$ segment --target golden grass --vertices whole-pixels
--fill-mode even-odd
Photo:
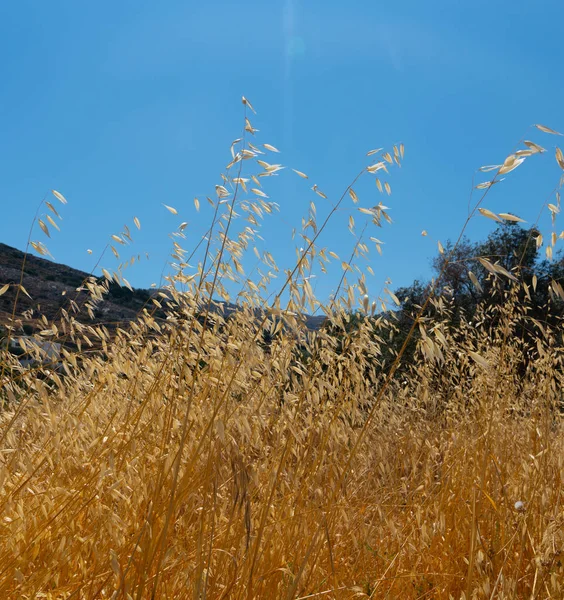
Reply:
[[[562,334],[547,327],[539,335],[537,354],[521,378],[515,372],[524,351],[512,333],[527,314],[510,290],[495,329],[463,324],[455,339],[441,317],[425,325],[418,362],[394,378],[401,355],[390,372],[381,370],[382,353],[394,332],[394,319],[369,318],[365,279],[350,283],[354,267],[344,263],[343,302],[324,307],[334,328],[306,332],[298,313],[319,306],[307,281],[315,262],[328,256],[317,244],[324,225],[310,224],[298,262],[273,300],[264,302],[261,282],[242,281],[241,309],[228,317],[210,307],[213,298],[227,297],[226,280],[235,281],[253,233],[233,225],[235,208],[249,216],[274,210],[260,194],[244,205],[242,165],[256,147],[245,142],[229,167],[239,172],[223,179],[201,264],[193,273],[181,264],[165,295],[168,320],[156,320],[148,308],[135,324],[110,334],[106,328],[80,325],[71,311],[63,314],[51,336],[87,345],[95,341],[104,352],[65,354],[64,373],[24,371],[6,354],[2,369],[5,406],[0,416],[0,598],[562,598],[564,594],[564,511],[561,494],[564,471],[564,439],[557,409],[562,398]],[[348,334],[345,320],[356,299],[368,315]],[[192,261],[177,235],[174,252],[177,263]],[[404,146],[382,157],[382,166],[402,160]],[[346,199],[359,200],[349,189],[327,214],[329,219]],[[387,219],[385,208],[367,209],[369,220]],[[104,289],[90,283],[93,306]],[[356,235],[353,251],[363,253],[362,235]],[[273,334],[271,344],[262,343],[264,330]],[[266,164],[261,172],[269,174],[279,166]],[[262,256],[269,269],[275,267],[271,256]]]

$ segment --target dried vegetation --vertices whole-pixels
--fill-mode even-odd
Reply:
[[[383,203],[367,208],[353,187],[360,178],[373,178],[382,194],[390,194],[389,171],[403,161],[404,145],[369,152],[371,162],[334,203],[314,184],[320,214],[314,201],[302,223],[302,242],[295,266],[287,270],[275,294],[268,296],[278,270],[272,254],[254,249],[262,218],[278,210],[262,186],[284,167],[268,162],[278,149],[255,141],[250,104],[245,100],[245,132],[232,146],[231,161],[211,201],[211,227],[194,250],[183,249],[185,222],[173,233],[174,272],[159,295],[130,326],[111,333],[101,325],[81,325],[76,311],[93,311],[108,285],[86,280],[89,296],[85,307],[72,302],[56,322],[44,324],[43,338],[71,342],[75,352],[65,351],[59,371],[47,366],[25,369],[7,352],[2,361],[0,436],[0,598],[562,598],[564,594],[564,509],[563,505],[564,443],[559,413],[562,397],[562,332],[541,323],[529,324],[520,275],[482,258],[492,277],[505,285],[506,301],[488,328],[462,321],[454,335],[448,325],[448,302],[429,291],[427,303],[435,303],[437,316],[432,322],[414,315],[412,331],[420,330],[416,363],[399,370],[403,349],[389,355],[396,328],[391,306],[401,301],[389,290],[370,303],[365,274],[354,265],[367,253],[366,232],[391,220]],[[515,220],[508,212],[497,215],[481,206],[495,181],[544,148],[527,141],[524,148],[492,168],[494,179],[477,187],[482,195],[469,216]],[[349,213],[349,227],[354,236],[350,260],[343,261],[321,243],[326,222],[345,208]],[[310,275],[323,272],[331,261],[342,262],[342,277],[335,298],[322,306],[315,298]],[[534,353],[522,346],[514,330],[533,324],[538,336]],[[317,331],[305,328],[300,314],[324,311],[329,321]],[[244,275],[245,253],[256,254],[262,268],[254,279]],[[46,203],[47,217],[36,216],[39,227],[48,234],[58,216],[54,206]],[[126,228],[109,242],[116,256],[132,237]],[[122,266],[114,272],[104,269],[106,279],[125,283]],[[232,300],[234,289],[239,310],[223,312],[221,302]],[[558,282],[551,288],[555,306],[564,296]],[[48,252],[41,242],[31,242],[38,253]],[[167,319],[154,317],[155,308],[166,310]],[[560,205],[547,205],[556,218]]]

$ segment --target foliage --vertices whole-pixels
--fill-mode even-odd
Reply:
[[[431,262],[437,283],[433,291],[434,296],[440,300],[438,305],[443,313],[448,310],[447,324],[454,330],[459,327],[463,318],[470,322],[481,322],[491,327],[499,312],[499,308],[507,301],[507,293],[511,290],[516,291],[511,279],[492,276],[491,271],[478,259],[485,259],[492,264],[501,265],[507,272],[516,274],[524,285],[518,292],[520,303],[528,305],[526,320],[530,323],[535,320],[557,326],[564,315],[562,300],[550,295],[550,287],[553,281],[564,283],[564,259],[560,254],[554,261],[540,260],[536,241],[540,233],[536,227],[524,228],[514,222],[499,224],[484,242],[473,243],[464,237],[456,246],[449,240],[445,245],[443,253],[439,253]],[[398,316],[399,332],[395,339],[395,346],[401,346],[414,319],[426,299],[430,284],[417,281],[408,287],[395,290],[402,303]],[[424,318],[435,318],[437,314],[437,304],[431,302],[424,312]],[[535,343],[535,334],[530,335],[530,327],[522,327],[519,334],[531,344]],[[406,351],[412,357],[416,351],[417,333]],[[480,307],[482,311],[481,319],[475,318]]]

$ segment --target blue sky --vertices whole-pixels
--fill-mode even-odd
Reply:
[[[363,207],[383,200],[395,224],[366,232],[386,242],[382,258],[374,252],[371,264],[376,274],[370,289],[375,296],[386,276],[398,287],[429,276],[429,261],[436,252],[436,241],[456,237],[466,217],[473,174],[481,165],[501,163],[523,136],[542,144],[550,152],[530,158],[492,191],[484,206],[498,212],[514,212],[531,223],[561,175],[553,154],[559,139],[529,128],[536,122],[564,131],[564,83],[561,46],[564,5],[561,1],[469,2],[401,2],[267,1],[151,2],[139,0],[100,1],[96,3],[22,0],[2,3],[0,10],[1,79],[0,112],[0,201],[2,205],[0,241],[23,249],[37,204],[52,187],[62,192],[70,203],[61,209],[63,229],[48,240],[37,230],[31,238],[44,241],[56,260],[90,272],[109,238],[137,216],[143,225],[132,247],[122,250],[122,258],[148,252],[150,257],[127,271],[126,277],[134,286],[147,287],[159,279],[171,247],[168,235],[181,221],[188,221],[186,247],[196,244],[212,216],[203,200],[201,213],[194,210],[193,197],[211,196],[230,157],[229,145],[243,130],[242,94],[249,98],[259,114],[250,120],[260,131],[258,140],[280,148],[279,162],[309,174],[307,183],[289,170],[265,182],[265,191],[281,206],[280,214],[265,222],[263,249],[269,249],[281,267],[291,266],[299,241],[290,239],[292,225],[297,227],[314,199],[321,215],[327,206],[309,189],[314,182],[334,201],[369,159],[364,156],[369,149],[404,142],[405,163],[391,172],[392,197],[382,197],[369,177],[356,188]],[[355,242],[347,230],[348,212],[341,212],[320,241],[345,259]],[[319,295],[327,298],[341,275],[338,268],[316,282]],[[471,224],[467,233],[475,240],[485,236],[494,224],[482,217]],[[111,270],[118,262],[108,253],[101,264]],[[163,209],[163,202],[179,209],[178,219]],[[540,225],[549,232],[551,219],[545,214]]]

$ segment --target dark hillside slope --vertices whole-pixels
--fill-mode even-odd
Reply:
[[[50,321],[57,320],[61,308],[68,308],[70,299],[75,300],[80,306],[86,299],[86,293],[76,291],[91,274],[43,258],[28,254],[25,263],[23,285],[31,298],[22,293],[19,294],[17,315],[21,316],[23,312],[32,310],[29,321],[32,323],[43,315]],[[135,289],[131,291],[114,283],[104,301],[99,304],[95,313],[95,323],[103,323],[110,326],[131,321],[159,290]],[[0,287],[7,283],[19,285],[24,255],[22,251],[4,244],[0,243]],[[4,324],[11,316],[14,304],[16,285],[0,297],[0,324]],[[325,320],[325,316],[314,316],[306,315],[305,318],[308,329],[319,329]],[[81,321],[92,322],[85,312],[76,317]],[[229,304],[225,307],[229,313],[236,309],[235,305]]]

